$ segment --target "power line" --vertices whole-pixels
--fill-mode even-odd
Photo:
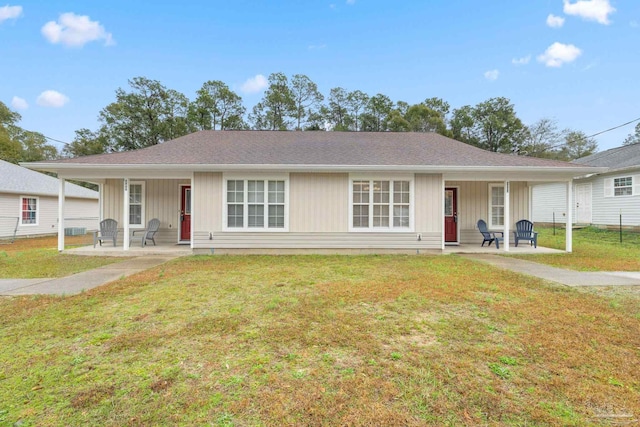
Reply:
[[[630,121],[617,126],[613,127],[609,129],[598,132],[592,135],[585,137],[587,138],[591,138],[610,131],[620,128],[640,120],[640,118],[636,118],[636,119]]]

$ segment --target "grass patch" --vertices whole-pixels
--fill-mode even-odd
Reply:
[[[458,257],[390,256],[207,257],[193,255],[75,296],[0,299],[0,417],[5,424],[36,425],[418,425],[448,426],[469,425],[598,425],[606,414],[640,418],[640,323],[636,308],[623,302],[615,308],[603,297],[545,283]]]
[[[543,254],[509,255],[519,258],[547,264],[558,267],[584,271],[640,271],[640,233],[636,233],[623,231],[623,242],[620,243],[618,231],[605,230],[594,227],[573,230],[573,252],[569,254]],[[565,246],[565,230],[556,229],[555,237],[551,228],[535,228],[539,232],[538,245],[563,250]]]
[[[122,260],[122,258],[113,257],[94,257],[60,254],[57,250],[57,237],[50,237],[19,239],[13,243],[0,246],[0,278],[50,278],[62,277],[113,263]],[[77,236],[64,239],[73,247],[86,242],[86,236]]]

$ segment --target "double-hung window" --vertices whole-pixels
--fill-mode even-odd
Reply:
[[[350,229],[354,231],[363,231],[372,230],[376,231],[391,230],[406,231],[411,229],[412,225],[411,213],[412,209],[411,180],[407,179],[352,179],[351,184],[351,201],[350,206],[351,210]]]
[[[633,195],[633,177],[630,176],[626,177],[616,178],[613,180],[614,188],[614,196],[629,196]]]
[[[505,205],[504,188],[504,184],[489,184],[489,228],[498,229],[504,228],[504,219]]]
[[[286,178],[266,179],[227,179],[225,186],[225,229],[230,230],[249,230],[254,231],[265,230],[284,231],[287,227],[286,209],[287,191],[287,182]]]
[[[20,220],[20,225],[37,225],[38,221],[38,197],[21,197]]]
[[[640,194],[640,175],[630,175],[604,179],[604,197],[619,197],[636,196]]]
[[[144,182],[130,182],[129,187],[129,225],[133,227],[145,227],[145,208],[144,204],[145,198],[145,187]]]

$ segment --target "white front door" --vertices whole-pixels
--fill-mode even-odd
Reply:
[[[590,182],[585,184],[577,184],[575,188],[576,216],[576,223],[581,224],[591,224],[592,220],[592,186]]]

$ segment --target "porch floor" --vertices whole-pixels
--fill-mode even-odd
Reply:
[[[193,253],[189,245],[180,245],[174,244],[150,246],[141,247],[138,241],[138,244],[130,246],[129,250],[124,251],[122,245],[114,246],[106,244],[94,248],[93,245],[65,249],[63,253],[74,255],[96,256],[133,257],[152,255],[183,256],[190,255]]]
[[[471,244],[449,245],[445,246],[443,254],[472,254],[477,253],[500,254],[545,254],[556,253],[560,254],[565,252],[560,250],[538,246],[536,249],[528,244],[520,244],[517,248],[512,244],[510,245],[509,252],[505,251],[502,244],[499,250],[493,245],[489,247],[486,245],[483,247],[479,244]]]
[[[146,246],[143,248],[138,245],[133,245],[126,251],[119,245],[115,247],[107,245],[93,247],[92,245],[66,249],[63,253],[76,255],[97,256],[136,257],[150,255],[160,255],[183,256],[194,254],[189,245],[179,245],[173,244],[163,245],[161,244],[156,246]],[[451,245],[446,246],[442,254],[525,254],[535,254],[564,253],[564,251],[539,246],[536,248],[527,244],[522,244],[517,247],[511,245],[509,253],[505,251],[503,246],[498,250],[493,245],[490,247],[486,246],[482,247],[478,244],[461,244],[459,245]],[[277,254],[280,252],[289,254],[292,250],[271,250],[258,250],[258,253],[266,253]],[[354,253],[354,250],[342,250],[328,251],[328,253]],[[437,250],[423,252],[425,253],[438,254]],[[298,253],[314,253],[302,250]],[[361,253],[361,250],[355,250],[355,253]],[[415,251],[405,251],[412,254]],[[376,253],[375,249],[370,253]]]

